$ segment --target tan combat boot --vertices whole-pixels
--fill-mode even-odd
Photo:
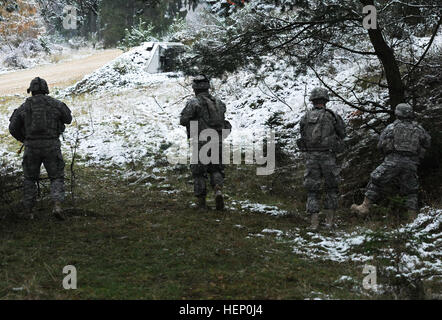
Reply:
[[[330,209],[326,210],[324,210],[326,214],[326,222],[325,224],[327,229],[332,229],[333,225],[333,221],[335,213],[335,211]]]
[[[356,213],[359,215],[367,215],[369,212],[370,208],[372,204],[371,200],[370,200],[366,197],[365,196],[363,203],[360,205],[353,204],[351,207],[351,211],[352,213]]]
[[[63,215],[63,210],[61,204],[61,202],[57,201],[53,203],[55,204],[54,205],[52,213],[57,219],[62,221],[65,220],[64,213]]]
[[[310,230],[315,231],[318,229],[319,225],[319,213],[312,213],[311,216],[311,226],[309,228]]]
[[[224,208],[224,198],[222,192],[222,188],[220,185],[216,185],[214,189],[215,189],[215,195],[216,209],[219,210],[223,210]]]

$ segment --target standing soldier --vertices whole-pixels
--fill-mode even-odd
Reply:
[[[307,190],[307,202],[306,209],[307,213],[311,215],[311,230],[317,230],[319,223],[321,188],[322,182],[324,179],[325,187],[325,197],[324,210],[326,214],[326,228],[332,228],[333,224],[333,220],[338,203],[338,190],[340,178],[340,169],[336,162],[336,154],[342,152],[344,148],[343,140],[346,135],[345,124],[342,118],[332,111],[326,108],[326,103],[329,102],[329,96],[327,90],[323,88],[316,88],[311,93],[310,100],[313,104],[313,108],[307,111],[300,121],[300,131],[301,137],[298,141],[298,145],[302,151],[306,151],[306,170],[304,176],[304,185]]]
[[[378,200],[381,194],[382,187],[390,183],[396,178],[399,183],[401,193],[407,197],[406,204],[408,208],[408,217],[414,220],[417,216],[418,204],[418,195],[419,183],[417,173],[417,168],[426,151],[431,146],[431,138],[422,126],[413,120],[414,114],[412,107],[406,103],[402,103],[397,106],[395,111],[396,121],[386,127],[381,134],[378,144],[378,148],[382,150],[385,156],[384,162],[373,171],[370,178],[365,195],[365,199],[361,205],[352,204],[351,211],[362,215],[368,214],[371,206],[374,202]]]
[[[224,207],[224,200],[222,191],[224,176],[224,167],[221,160],[222,156],[222,142],[223,138],[222,129],[229,129],[228,123],[225,119],[226,106],[220,99],[216,98],[209,94],[210,82],[206,76],[198,76],[193,79],[193,86],[195,97],[189,100],[181,113],[180,124],[187,128],[188,138],[192,138],[194,141],[198,141],[198,155],[193,155],[193,158],[198,158],[198,162],[190,165],[194,182],[194,193],[198,200],[197,203],[199,209],[207,210],[206,201],[207,192],[206,181],[209,174],[210,176],[210,182],[215,192],[216,209],[221,211]],[[201,149],[206,143],[199,140],[201,132],[207,129],[212,129],[216,130],[219,140],[219,157],[216,161],[205,164],[201,163],[199,154]],[[197,131],[191,129],[197,126]]]
[[[48,96],[49,92],[48,86],[45,80],[37,77],[33,79],[27,92],[33,94],[19,108],[15,110],[10,119],[9,131],[13,137],[24,144],[25,149],[23,158],[24,184],[24,196],[23,203],[25,208],[25,212],[22,216],[32,219],[34,218],[33,211],[37,195],[37,183],[39,179],[41,163],[43,163],[45,167],[51,182],[51,196],[54,203],[53,213],[57,219],[64,220],[61,204],[64,199],[64,168],[65,164],[61,152],[61,145],[59,137],[65,130],[65,124],[70,124],[72,120],[71,111],[64,103]]]

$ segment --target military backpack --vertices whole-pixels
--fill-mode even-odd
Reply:
[[[394,151],[413,154],[414,155],[418,155],[420,152],[420,136],[419,129],[412,123],[399,122],[394,126],[393,133],[393,145]]]
[[[323,110],[311,110],[307,112],[306,124],[304,142],[305,147],[307,151],[333,151],[339,153],[343,152],[345,150],[345,146],[342,140],[338,136],[335,129],[335,120],[338,125],[344,125],[340,119],[332,111],[327,109]],[[330,114],[333,118],[333,120],[330,119]]]
[[[204,121],[208,128],[214,129],[220,131],[225,128],[225,120],[224,111],[219,104],[217,100],[211,97],[201,95],[197,97],[202,107],[205,108],[202,113],[202,120]]]
[[[38,95],[27,99],[25,122],[25,126],[26,138],[31,140],[46,139],[52,139],[57,138],[64,130],[64,125],[62,125],[58,119],[58,111],[51,100],[51,99],[43,95]]]

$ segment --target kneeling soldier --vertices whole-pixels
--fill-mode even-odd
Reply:
[[[416,219],[418,208],[418,196],[419,184],[417,170],[420,160],[424,156],[425,152],[431,145],[431,138],[422,126],[413,120],[414,114],[412,107],[406,103],[398,104],[395,111],[397,120],[385,128],[380,137],[378,144],[378,148],[382,150],[385,155],[384,162],[372,172],[366,191],[364,202],[360,205],[353,204],[350,211],[363,215],[369,214],[370,206],[380,198],[382,187],[390,183],[392,183],[393,179],[398,179],[401,193],[406,196],[409,218]]]

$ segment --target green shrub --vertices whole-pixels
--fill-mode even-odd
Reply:
[[[145,42],[152,41],[158,41],[154,36],[153,29],[154,31],[154,26],[150,23],[148,24],[140,18],[139,23],[131,27],[131,29],[125,29],[125,35],[123,39],[119,43],[118,48],[126,51],[132,47],[138,46]]]

